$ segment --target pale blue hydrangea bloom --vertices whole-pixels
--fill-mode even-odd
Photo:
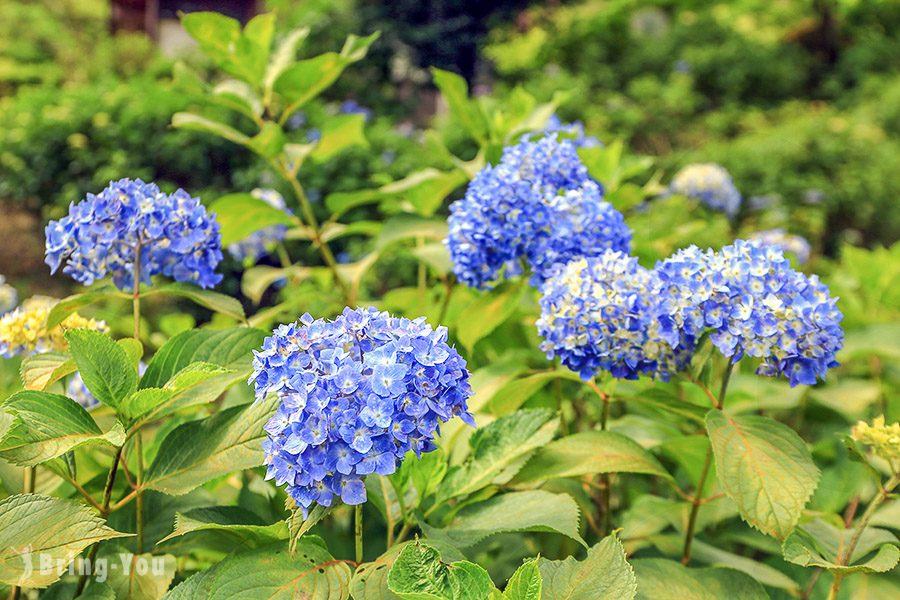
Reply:
[[[112,183],[98,195],[88,194],[86,199],[70,206],[68,215],[57,221],[50,221],[46,228],[46,262],[54,273],[64,264],[63,272],[86,285],[110,275],[115,285],[122,290],[132,289],[135,254],[140,247],[141,283],[150,284],[152,275],[161,275],[207,288],[216,285],[223,277],[214,270],[222,258],[219,225],[198,200],[181,189],[172,194],[163,194],[156,185],[138,180],[123,179]]]
[[[465,360],[448,344],[446,327],[433,328],[422,319],[397,318],[373,308],[346,309],[333,322],[305,315],[296,323],[279,326],[255,354],[250,382],[254,384],[257,400],[275,392],[282,403],[265,427],[268,437],[263,443],[268,478],[283,486],[305,513],[315,503],[329,507],[337,496],[348,505],[366,502],[364,476],[373,473],[390,476],[410,450],[417,454],[434,450],[440,424],[457,416],[474,426],[466,404],[472,392]]]
[[[538,333],[545,339],[540,346],[550,358],[559,357],[562,363],[586,380],[604,370],[618,378],[635,379],[642,374],[668,379],[672,373],[680,371],[689,362],[692,348],[688,343],[682,343],[675,348],[665,339],[656,304],[659,292],[658,285],[652,273],[638,264],[637,259],[621,252],[607,250],[603,255],[573,260],[546,281],[542,289],[541,316],[537,322]]]
[[[227,248],[228,252],[237,260],[254,264],[262,257],[268,255],[271,251],[273,246],[284,239],[288,228],[282,224],[276,224],[259,230],[242,240],[231,244]],[[277,191],[270,189],[254,189],[250,194],[274,208],[281,210],[290,216],[294,213],[287,208],[284,198]]]
[[[842,315],[828,290],[815,275],[809,276],[793,270],[780,248],[739,240],[717,252],[690,247],[657,264],[655,271],[660,283],[660,310],[671,319],[665,337],[675,346],[684,339],[696,340],[705,332],[710,331],[710,340],[720,352],[735,362],[745,354],[762,360],[758,373],[769,376],[786,375],[791,385],[814,384],[838,363],[834,357],[843,344]]]
[[[18,302],[18,297],[17,290],[12,286],[6,283],[6,278],[2,275],[0,275],[0,316],[15,308]]]
[[[775,229],[754,233],[750,239],[758,242],[763,245],[779,247],[786,254],[792,254],[796,257],[798,264],[802,265],[807,263],[811,254],[811,248],[809,242],[804,238],[797,235],[789,234],[782,229]]]
[[[727,170],[720,165],[709,163],[688,165],[680,170],[673,179],[670,185],[670,192],[698,199],[712,209],[723,212],[730,217],[735,217],[740,207],[742,198]]]
[[[602,198],[602,187],[590,178],[571,141],[557,139],[554,134],[535,141],[525,138],[516,145],[506,148],[497,166],[488,165],[480,171],[469,185],[464,198],[451,204],[447,244],[457,277],[464,283],[475,288],[489,288],[502,279],[520,274],[525,266],[531,270],[531,284],[538,285],[553,272],[554,267],[578,256],[598,255],[607,249],[629,251],[631,235],[621,214]]]

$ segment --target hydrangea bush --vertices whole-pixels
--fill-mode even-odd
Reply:
[[[220,73],[210,86],[183,64],[175,70],[179,85],[192,85],[199,107],[173,116],[173,125],[197,135],[215,135],[254,152],[286,196],[239,190],[218,199],[164,192],[152,183],[123,179],[75,204],[46,230],[46,263],[80,285],[64,300],[31,297],[0,317],[1,374],[16,373],[16,385],[0,377],[0,588],[14,598],[256,598],[522,600],[569,598],[663,599],[689,594],[753,599],[890,597],[900,550],[893,530],[891,498],[900,482],[893,338],[898,317],[896,267],[900,248],[844,251],[840,263],[804,254],[769,214],[740,210],[740,195],[722,169],[709,164],[671,179],[615,141],[600,145],[579,125],[551,120],[559,99],[542,105],[521,89],[504,99],[469,97],[464,79],[443,70],[431,72],[450,111],[426,133],[421,169],[375,187],[318,198],[304,190],[304,161],[326,162],[350,148],[366,148],[365,124],[382,118],[347,98],[311,105],[378,37],[349,37],[340,52],[298,59],[308,29],[277,35],[273,15],[256,16],[246,27],[216,13],[190,13],[182,23]],[[239,283],[217,272],[224,248],[238,255]],[[325,115],[312,138],[296,124],[316,111]],[[448,149],[464,145],[477,151],[460,158]]]

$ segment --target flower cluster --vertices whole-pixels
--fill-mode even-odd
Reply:
[[[882,414],[874,419],[872,425],[860,420],[853,428],[851,434],[853,438],[861,443],[871,446],[874,453],[885,460],[892,461],[900,459],[900,423],[896,422],[886,426],[885,418]]]
[[[18,299],[18,295],[16,289],[7,283],[4,277],[0,274],[0,316],[12,310],[16,306]]]
[[[800,236],[786,233],[783,229],[775,229],[754,233],[750,239],[758,242],[763,245],[779,247],[785,254],[792,254],[796,257],[798,264],[802,265],[808,262],[811,252],[810,244],[806,239]]]
[[[668,318],[666,337],[675,346],[683,339],[696,340],[703,332],[710,331],[710,340],[721,353],[736,362],[745,354],[763,360],[758,373],[769,376],[786,375],[792,385],[816,383],[818,378],[824,378],[828,369],[837,365],[835,354],[843,345],[842,316],[828,290],[817,278],[794,271],[779,248],[739,240],[717,252],[690,247],[659,263],[654,270],[661,286],[659,299],[662,315]]]
[[[447,243],[457,278],[473,288],[489,288],[501,278],[520,274],[524,263],[531,269],[533,284],[539,284],[554,272],[555,267],[577,257],[598,255],[608,249],[628,252],[631,236],[622,215],[602,199],[602,187],[590,178],[571,141],[557,139],[554,134],[535,141],[526,138],[505,150],[499,164],[483,168],[471,182],[463,199],[452,204]]]
[[[284,240],[287,229],[287,225],[277,224],[259,230],[242,240],[229,245],[227,250],[236,260],[254,263],[270,252],[273,245]],[[269,189],[254,189],[250,194],[272,207],[283,211],[290,215],[294,215],[287,207],[283,197],[277,191]]]
[[[474,426],[466,404],[471,392],[465,360],[446,342],[447,332],[443,326],[434,331],[422,318],[412,320],[397,318],[373,308],[346,309],[333,322],[304,315],[297,323],[279,326],[255,355],[250,383],[254,383],[257,400],[276,392],[282,403],[265,427],[268,436],[264,446],[267,477],[287,486],[288,493],[305,512],[314,502],[329,507],[335,495],[348,504],[362,504],[367,498],[362,477],[373,472],[384,476],[393,473],[409,450],[418,454],[436,449],[432,439],[439,433],[439,425],[457,416]]]
[[[603,255],[571,261],[544,284],[541,302],[541,316],[537,323],[538,332],[544,339],[540,347],[551,358],[558,356],[565,365],[586,380],[602,369],[619,378],[636,379],[641,373],[667,380],[671,373],[681,370],[689,361],[692,348],[686,343],[674,346],[664,339],[662,322],[657,318],[656,303],[659,291],[652,273],[639,265],[637,259],[621,252],[608,250]]]
[[[76,313],[69,316],[58,325],[48,330],[47,324],[50,313],[57,300],[44,297],[33,297],[26,301],[19,307],[0,318],[0,356],[8,358],[15,356],[58,350],[65,350],[67,346],[64,334],[67,329],[86,328],[106,332],[108,329],[105,322],[82,317]]]
[[[190,282],[206,288],[217,284],[223,277],[214,270],[222,258],[219,225],[198,200],[180,189],[172,194],[163,194],[156,185],[138,180],[123,179],[112,183],[98,195],[89,194],[84,201],[70,205],[69,214],[58,221],[51,221],[46,227],[46,261],[54,274],[64,262],[63,272],[87,286],[110,274],[115,285],[121,289],[133,289],[135,255],[139,255],[141,281],[149,285],[151,276],[163,275],[181,282]]]
[[[707,163],[689,165],[680,170],[673,179],[670,185],[671,192],[698,199],[712,209],[721,211],[731,217],[736,215],[742,202],[742,198],[727,170],[716,164]]]
[[[576,147],[583,147],[588,148],[595,147],[599,147],[603,145],[596,137],[586,135],[584,127],[582,122],[578,121],[570,123],[563,123],[555,113],[549,117],[546,127],[543,132],[559,134],[559,137],[563,139],[570,139]]]

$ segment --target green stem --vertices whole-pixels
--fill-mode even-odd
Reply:
[[[140,242],[136,246],[133,267],[133,291],[132,295],[133,313],[133,338],[140,340],[140,289],[141,267],[141,246]]]
[[[357,565],[362,564],[363,560],[363,504],[358,504],[355,508],[355,558]]]
[[[36,467],[33,466],[29,467],[25,467],[23,473],[23,493],[28,494],[34,493],[36,481]]]
[[[691,503],[691,509],[686,530],[681,561],[685,565],[689,564],[691,556],[692,544],[700,508],[703,503],[703,491],[712,463],[713,454],[712,445],[710,441],[706,454],[694,497]],[[715,409],[723,410],[724,402],[734,365],[730,360],[723,374],[719,395],[714,401]]]
[[[445,282],[445,293],[442,302],[436,325],[441,325],[446,317],[453,292],[455,288],[452,278],[448,278]]]
[[[104,489],[103,500],[101,507],[100,514],[104,519],[108,516],[110,503],[119,464],[124,446],[124,445],[116,448],[112,464],[108,473],[106,484]],[[87,580],[88,573],[84,572],[81,576],[79,580],[75,595],[77,597],[84,590]],[[99,546],[99,542],[93,545],[86,564],[94,565]]]
[[[611,495],[610,485],[611,487],[610,477],[608,473],[602,473],[599,478],[599,496],[597,500],[598,509],[600,513],[601,522],[600,527],[600,535],[604,537],[607,535],[611,528],[610,499]],[[607,431],[610,412],[611,402],[610,396],[602,391],[592,379],[588,384],[595,392],[602,403],[602,407],[600,425],[602,431]]]
[[[134,438],[134,449],[136,461],[135,481],[136,489],[136,503],[135,507],[136,515],[136,544],[137,554],[143,554],[144,536],[144,519],[143,511],[144,505],[141,490],[144,475],[143,460],[142,437],[139,431]]]

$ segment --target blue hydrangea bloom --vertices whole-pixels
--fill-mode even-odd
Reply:
[[[0,275],[0,316],[15,308],[18,302],[18,297],[17,290],[12,286],[6,283],[6,278],[2,275]]]
[[[581,148],[599,147],[604,145],[595,137],[586,135],[583,123],[580,121],[575,121],[571,123],[563,123],[555,113],[549,117],[544,133],[557,133],[561,139],[570,139],[575,146]]]
[[[739,240],[717,252],[690,247],[659,263],[654,269],[662,287],[659,295],[661,312],[671,318],[666,337],[674,346],[684,339],[694,340],[709,330],[711,343],[724,355],[736,362],[745,354],[762,360],[758,373],[768,376],[786,376],[792,386],[800,384],[815,384],[819,378],[824,379],[828,369],[838,365],[835,356],[843,344],[842,315],[828,290],[815,275],[809,276],[794,270],[779,248],[758,243]]]
[[[750,239],[758,242],[762,245],[774,246],[779,248],[786,254],[792,254],[796,257],[798,264],[802,265],[807,263],[811,254],[811,248],[809,242],[801,236],[786,233],[783,229],[775,229],[754,233]]]
[[[723,212],[730,217],[735,217],[740,207],[742,198],[727,170],[720,165],[709,163],[688,165],[680,170],[673,179],[670,185],[670,192],[698,199],[712,209]]]
[[[552,273],[557,264],[563,264],[574,257],[597,255],[608,249],[629,251],[631,235],[621,214],[602,198],[602,187],[590,178],[571,141],[557,139],[554,134],[535,141],[525,138],[516,145],[506,148],[497,166],[487,166],[478,173],[468,187],[464,198],[451,204],[447,244],[457,277],[467,285],[480,289],[492,287],[500,279],[520,274],[524,265],[531,269],[531,282],[537,286]]]
[[[283,240],[288,229],[286,225],[276,224],[257,231],[240,241],[229,245],[226,250],[237,260],[254,264],[262,257],[268,254],[274,244]],[[275,208],[283,211],[292,216],[293,212],[288,209],[283,197],[277,191],[269,189],[254,189],[250,194]]]
[[[363,114],[367,122],[373,115],[373,110],[361,105],[354,100],[348,99],[341,103],[339,110],[339,114]]]
[[[163,194],[156,185],[138,180],[123,179],[112,183],[98,195],[89,194],[85,200],[69,206],[69,214],[58,221],[50,221],[46,228],[46,262],[54,273],[64,264],[63,272],[87,286],[110,274],[115,285],[122,290],[133,288],[133,266],[137,249],[140,245],[141,283],[149,284],[153,275],[161,275],[207,288],[216,285],[223,277],[214,270],[222,258],[219,225],[198,200],[181,189],[172,194]]]
[[[637,259],[621,252],[608,250],[603,254],[571,261],[543,284],[541,302],[541,316],[537,322],[538,333],[544,338],[541,347],[549,358],[559,357],[562,363],[587,381],[600,371],[608,371],[616,378],[635,379],[642,374],[658,377],[667,381],[672,373],[682,370],[690,360],[692,348],[687,342],[674,347],[664,337],[665,329],[656,305],[659,293],[658,284],[651,272],[639,265]]]
[[[472,392],[465,360],[448,344],[446,327],[431,328],[422,317],[412,321],[370,308],[347,309],[333,321],[303,316],[298,322],[278,327],[255,355],[250,382],[254,384],[257,400],[276,392],[282,403],[265,427],[267,438],[263,444],[268,477],[285,488],[305,513],[313,503],[329,507],[336,496],[349,505],[367,501],[363,477],[372,473],[391,475],[409,451],[419,454],[436,449],[433,439],[439,433],[439,425],[456,416],[475,426],[466,406]]]

